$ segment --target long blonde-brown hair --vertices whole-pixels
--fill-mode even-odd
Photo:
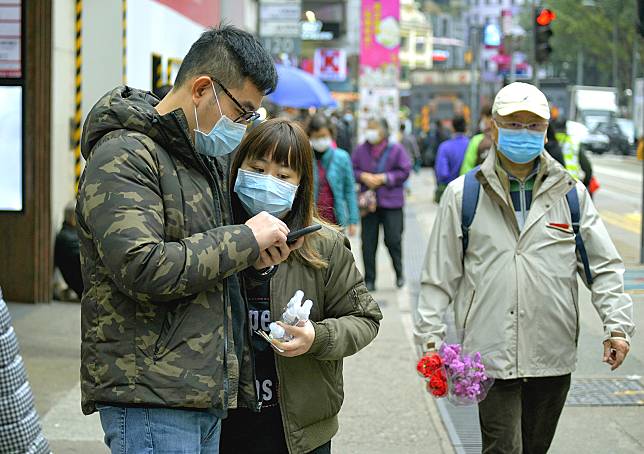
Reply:
[[[253,128],[243,139],[236,152],[231,168],[230,191],[233,213],[236,222],[248,220],[248,216],[234,190],[234,185],[237,177],[238,171],[246,159],[254,160],[263,158],[290,168],[298,174],[300,178],[298,189],[291,210],[283,220],[292,231],[317,223],[322,223],[317,217],[317,213],[313,195],[314,191],[312,154],[309,138],[298,123],[285,119],[278,118],[268,120]],[[305,264],[318,269],[325,268],[328,264],[313,246],[311,241],[318,232],[305,237],[303,246],[289,255]]]

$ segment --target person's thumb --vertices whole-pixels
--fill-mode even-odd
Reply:
[[[604,344],[604,351],[603,358],[603,362],[608,362],[610,355],[611,344],[609,340],[605,340],[603,344]]]

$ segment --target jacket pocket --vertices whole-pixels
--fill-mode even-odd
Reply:
[[[559,243],[568,242],[574,244],[575,239],[575,235],[573,230],[569,227],[566,228],[564,224],[548,223],[545,226],[544,232],[547,238],[548,238],[553,242],[559,244]]]
[[[338,413],[342,405],[344,396],[343,385],[342,361],[338,360],[317,360],[320,366],[323,383],[327,384],[328,390],[326,398],[329,406],[329,413],[323,415],[325,419]]]
[[[549,223],[545,225],[548,229],[553,230],[564,233],[564,234],[569,235],[574,235],[574,231],[568,225],[560,224]]]
[[[177,332],[180,328],[183,320],[187,314],[186,312],[189,310],[191,298],[189,297],[185,299],[179,300],[176,305],[169,307],[165,313],[158,336],[155,343],[152,356],[155,361],[161,358],[167,353],[169,345]]]
[[[171,312],[169,309],[165,314],[158,337],[154,345],[154,348],[152,354],[152,359],[155,361],[161,357],[160,352],[162,348],[167,344],[170,322],[171,318],[170,314]]]

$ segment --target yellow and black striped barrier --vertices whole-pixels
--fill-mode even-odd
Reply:
[[[127,0],[122,0],[122,81],[123,85],[127,85]]]
[[[164,85],[163,77],[162,64],[162,58],[160,54],[152,53],[152,84],[153,90],[157,90]]]
[[[182,62],[182,59],[174,58],[168,58],[166,72],[166,83],[172,85],[173,83],[173,73],[176,65],[179,68]]]
[[[75,5],[75,10],[76,14],[75,19],[75,102],[75,111],[73,124],[72,139],[74,157],[75,183],[75,190],[77,193],[81,172],[81,155],[80,144],[81,134],[82,112],[82,14],[83,4],[82,0],[76,0]]]

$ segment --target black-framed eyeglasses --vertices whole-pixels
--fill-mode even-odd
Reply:
[[[497,126],[504,128],[515,130],[523,129],[527,129],[531,131],[542,132],[546,131],[548,127],[548,122],[536,122],[527,124],[519,122],[505,122],[494,120]]]
[[[248,123],[254,121],[260,117],[259,113],[255,111],[249,111],[244,108],[239,102],[225,87],[220,81],[213,77],[210,77],[234,103],[237,107],[242,113],[233,120],[236,123],[242,121]]]

